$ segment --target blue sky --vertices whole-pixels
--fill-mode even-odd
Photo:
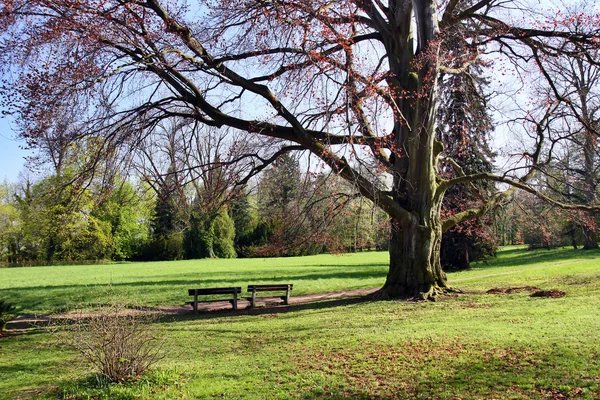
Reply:
[[[6,180],[13,183],[17,182],[19,173],[24,170],[25,158],[31,152],[21,149],[23,143],[15,140],[10,120],[6,118],[0,118],[0,182]]]

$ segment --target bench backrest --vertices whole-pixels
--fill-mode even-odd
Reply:
[[[189,296],[200,295],[223,294],[241,294],[241,287],[229,287],[227,288],[205,288],[189,289]]]
[[[258,292],[259,291],[271,291],[288,290],[292,290],[293,288],[293,284],[266,284],[262,285],[248,285],[248,290],[249,292],[254,291]]]

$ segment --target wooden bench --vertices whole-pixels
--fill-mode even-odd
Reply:
[[[248,292],[251,292],[251,297],[248,297],[251,303],[251,308],[254,308],[256,304],[256,292],[263,292],[286,291],[285,296],[275,296],[281,298],[284,302],[285,305],[289,304],[290,291],[292,290],[294,284],[263,284],[261,285],[248,285]]]
[[[228,294],[233,295],[233,299],[225,299],[233,305],[233,310],[237,310],[237,304],[238,296],[241,292],[241,287],[223,287],[221,288],[207,288],[189,289],[189,295],[194,297],[194,302],[188,302],[188,304],[192,304],[194,311],[198,313],[198,296],[211,295],[224,295]],[[210,300],[207,302],[218,301],[220,300]]]

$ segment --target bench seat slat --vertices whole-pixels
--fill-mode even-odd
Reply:
[[[292,290],[293,288],[293,284],[271,284],[267,285],[249,285],[248,287],[248,291],[253,291],[251,290],[260,291],[268,291],[289,290],[287,289]]]
[[[197,294],[199,295],[222,294],[228,294],[241,293],[241,287],[233,287],[231,288],[207,288],[189,289],[189,295],[193,295]]]

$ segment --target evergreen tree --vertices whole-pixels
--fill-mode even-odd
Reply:
[[[146,253],[147,258],[159,260],[165,260],[182,259],[184,255],[183,242],[184,238],[183,233],[186,226],[186,200],[182,185],[174,163],[171,164],[165,177],[160,180],[156,193],[156,200],[154,210],[154,215],[151,222],[152,240],[150,245]]]
[[[233,220],[235,229],[235,236],[234,243],[238,254],[243,254],[243,248],[252,244],[254,234],[259,223],[258,218],[258,211],[256,205],[256,199],[250,196],[245,188],[241,188],[238,196],[232,200],[230,204],[231,216]]]
[[[481,69],[472,65],[468,74],[443,76],[441,80],[441,105],[438,111],[438,138],[444,145],[444,154],[453,159],[456,164],[441,163],[442,176],[449,178],[462,174],[472,174],[493,171],[492,161],[494,154],[490,149],[486,139],[493,128],[482,93],[482,87],[487,83],[480,77]],[[490,215],[463,222],[443,234],[441,248],[441,263],[444,270],[467,269],[471,261],[493,255],[497,247],[490,223]],[[452,215],[477,205],[480,199],[489,197],[490,193],[494,191],[494,184],[486,181],[457,185],[449,189],[442,204],[443,214]]]
[[[220,166],[203,170],[190,182],[195,191],[195,198],[191,207],[189,226],[185,234],[186,258],[210,258],[221,257],[228,258],[237,257],[234,248],[235,228],[234,223],[228,213],[228,203],[237,196],[237,189],[232,187],[230,172],[226,167]],[[208,158],[207,165],[220,165],[221,161],[218,147],[213,149],[209,149],[208,154],[200,154]],[[209,140],[210,136],[204,139]]]
[[[273,167],[265,173],[260,185],[260,195],[259,199],[260,203],[260,209],[265,219],[274,218],[283,218],[287,212],[298,199],[299,188],[301,179],[301,175],[299,162],[296,158],[289,154],[285,154],[278,158]]]
[[[215,255],[220,258],[233,258],[238,257],[234,247],[235,231],[235,225],[233,220],[229,214],[228,210],[224,208],[220,210],[220,211],[214,220],[213,227],[214,234],[213,247]]]
[[[214,250],[214,242],[215,238],[214,223],[215,216],[211,215],[204,209],[200,199],[197,198],[193,203],[189,218],[189,225],[185,232],[185,257],[189,259],[210,258],[218,257]]]

